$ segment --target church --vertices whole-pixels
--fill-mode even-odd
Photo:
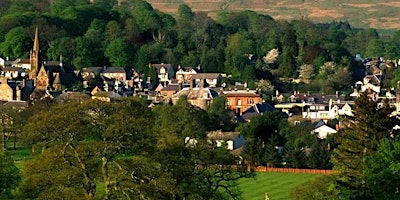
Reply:
[[[23,68],[18,66],[4,67],[2,70],[2,75],[0,79],[0,101],[5,102],[22,102],[30,100],[32,93],[60,93],[65,88],[70,87],[78,81],[79,71],[75,70],[72,66],[65,65],[60,61],[46,61],[42,55],[40,55],[39,29],[36,26],[33,47],[29,55],[29,66]]]
[[[79,70],[74,70],[72,66],[63,64],[60,55],[60,61],[52,61],[40,60],[40,58],[44,56],[39,55],[40,51],[39,44],[39,38],[38,27],[36,27],[33,48],[30,53],[30,64],[29,79],[33,81],[35,89],[43,90],[56,91],[61,91],[63,87],[70,87],[78,81]]]

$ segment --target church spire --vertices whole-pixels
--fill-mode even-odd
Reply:
[[[36,75],[39,70],[39,50],[40,52],[39,45],[39,39],[38,26],[36,26],[35,31],[35,36],[34,41],[33,48],[30,54],[30,70],[29,77],[32,79],[36,78]]]
[[[38,30],[38,26],[36,26],[35,31],[35,35],[34,42],[33,51],[38,53],[39,51],[39,41]]]

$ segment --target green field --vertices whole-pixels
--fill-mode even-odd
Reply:
[[[247,178],[239,180],[239,186],[242,192],[243,199],[248,200],[265,200],[265,192],[268,192],[270,200],[285,200],[289,199],[289,191],[295,187],[310,180],[312,180],[321,175],[310,174],[292,173],[261,172],[257,172],[255,178]],[[18,148],[10,151],[10,155],[14,158],[16,166],[21,170],[23,170],[23,166],[26,160],[31,159],[31,148],[16,147]],[[100,183],[98,186],[98,192],[95,199],[99,199],[104,193],[104,185]]]
[[[265,200],[265,192],[268,192],[270,200],[285,200],[289,199],[289,191],[295,187],[310,180],[314,179],[320,175],[311,174],[287,173],[264,172],[260,172],[256,174],[255,178],[242,179],[239,181],[240,187],[243,193],[242,195],[244,200]]]

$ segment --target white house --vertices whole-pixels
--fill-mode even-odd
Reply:
[[[320,120],[314,127],[314,128],[311,132],[311,134],[316,134],[318,138],[322,139],[326,139],[328,135],[335,133],[337,133],[337,130],[334,129],[327,125],[324,121]]]
[[[228,132],[216,131],[212,131],[207,134],[208,141],[211,143],[215,143],[217,147],[220,147],[226,145],[226,148],[229,150],[234,150],[243,147],[246,142],[245,138],[239,133],[241,132]]]

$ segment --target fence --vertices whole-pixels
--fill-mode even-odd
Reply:
[[[333,174],[337,173],[337,172],[333,170],[319,169],[306,169],[288,168],[276,168],[261,166],[259,166],[254,169],[258,172],[272,172],[291,173],[297,173],[316,174]]]

